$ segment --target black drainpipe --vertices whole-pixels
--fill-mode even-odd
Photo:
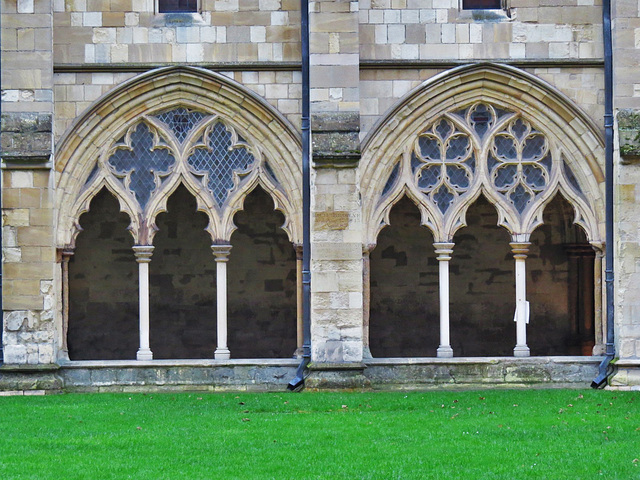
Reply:
[[[304,387],[304,373],[311,359],[310,296],[311,279],[310,266],[310,98],[309,67],[309,9],[308,0],[300,0],[301,10],[302,95],[302,116],[301,120],[302,136],[302,167],[303,219],[303,264],[302,268],[303,284],[303,349],[302,360],[297,370],[296,377],[290,381],[287,388],[291,390],[298,390]]]
[[[613,155],[613,89],[611,13],[611,0],[603,0],[603,33],[604,55],[605,105],[605,182],[606,186],[605,193],[606,216],[605,265],[606,299],[606,325],[607,329],[605,357],[600,365],[598,375],[590,385],[594,388],[599,388],[605,385],[610,374],[610,363],[615,356],[614,337],[614,234],[613,230],[614,224],[614,190]]]

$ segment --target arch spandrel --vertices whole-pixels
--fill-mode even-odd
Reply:
[[[208,214],[210,219],[208,229],[214,243],[228,241],[233,230],[233,214],[242,207],[242,198],[259,183],[272,197],[277,208],[284,214],[286,222],[283,227],[294,244],[301,242],[301,222],[298,214],[302,211],[300,156],[301,148],[298,135],[292,125],[271,106],[256,95],[230,79],[208,71],[189,67],[170,67],[152,71],[129,80],[101,98],[76,120],[61,139],[56,150],[56,169],[59,173],[58,192],[59,209],[57,242],[61,246],[73,246],[78,231],[77,217],[88,209],[91,198],[98,192],[98,178],[89,178],[97,162],[109,162],[109,148],[116,148],[114,139],[120,139],[139,124],[144,124],[155,133],[160,132],[161,143],[178,158],[167,180],[156,178],[156,187],[146,205],[142,205],[130,190],[107,175],[102,175],[102,179],[119,199],[122,209],[132,217],[131,228],[137,243],[150,244],[155,232],[155,218],[166,206],[166,200],[179,184],[184,184],[197,200],[198,209]],[[218,122],[224,124],[232,134],[233,144],[230,150],[243,148],[251,151],[254,158],[251,171],[233,175],[233,185],[222,206],[211,197],[197,177],[187,163],[188,149],[202,148],[212,150],[211,145],[199,145],[200,136]],[[201,112],[202,116],[193,124],[188,136],[179,140],[161,119],[162,114],[177,109]]]
[[[413,191],[412,199],[422,205],[421,211],[428,210],[430,226],[436,241],[449,242],[457,230],[465,225],[465,212],[482,192],[498,209],[499,223],[520,238],[527,236],[541,223],[544,208],[559,190],[572,203],[576,212],[576,222],[584,228],[590,241],[598,241],[602,236],[603,201],[602,184],[604,179],[599,161],[603,156],[603,143],[600,131],[586,115],[565,96],[538,78],[512,67],[482,64],[456,68],[428,80],[411,92],[377,123],[364,141],[361,165],[361,190],[363,194],[363,216],[367,225],[363,244],[375,244],[378,233],[388,220],[388,212],[401,196],[400,191]],[[478,169],[481,180],[473,184],[461,199],[442,215],[417,191],[406,175],[390,189],[387,184],[398,159],[404,159],[404,165],[416,141],[440,119],[448,119],[460,127],[464,125],[455,113],[481,105],[505,112],[487,130],[487,137],[483,140],[474,142],[479,161]],[[491,145],[487,138],[494,138],[518,118],[530,126],[533,137],[540,133],[553,155],[553,162],[544,173],[545,183],[535,192],[528,192],[534,198],[524,206],[505,190],[501,194],[492,182],[487,159]],[[517,169],[531,171],[539,167],[536,156],[512,158],[514,164],[529,165]],[[571,171],[571,182],[561,165],[567,165]],[[520,144],[520,150],[528,150]],[[385,196],[380,194],[386,188]]]

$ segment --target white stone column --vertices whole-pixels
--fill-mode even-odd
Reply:
[[[134,246],[133,248],[136,259],[139,266],[139,324],[140,346],[137,355],[137,360],[152,360],[153,356],[149,342],[149,264],[154,250],[154,246]]]
[[[227,345],[227,265],[228,259],[231,249],[231,245],[212,245],[212,250],[215,257],[216,265],[217,315],[217,347],[214,354],[214,358],[223,360],[230,358],[230,351]]]
[[[302,358],[303,352],[304,335],[303,328],[303,249],[302,245],[296,245],[294,246],[296,253],[296,302],[297,306],[296,315],[296,329],[297,347],[294,353],[294,358]]]
[[[529,307],[526,298],[526,260],[530,244],[529,242],[513,242],[510,243],[515,261],[516,304],[516,309],[514,317],[516,324],[516,345],[514,349],[514,356],[525,357],[530,355],[530,350],[527,345],[526,336],[526,326],[529,321]]]
[[[436,255],[439,262],[439,292],[440,314],[440,344],[437,350],[437,357],[449,358],[453,356],[453,352],[450,342],[450,323],[449,312],[450,300],[449,263],[453,251],[454,243],[436,242],[434,245]]]
[[[371,296],[370,273],[370,255],[375,245],[369,245],[363,249],[363,358],[368,359],[373,358],[370,349],[370,316]]]
[[[61,349],[60,356],[62,360],[69,360],[68,347],[68,332],[69,310],[69,262],[74,253],[74,249],[63,249],[61,253],[62,281],[62,328]]]

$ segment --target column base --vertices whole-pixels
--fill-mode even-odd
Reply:
[[[297,359],[301,359],[303,355],[303,348],[301,347],[299,348],[297,348],[294,352],[292,358]]]
[[[362,352],[363,359],[372,359],[373,357],[371,353],[370,348],[369,346],[364,346],[363,349],[363,354]]]
[[[337,363],[313,362],[309,364],[309,374],[305,381],[305,389],[314,390],[333,390],[337,389],[341,390],[345,389],[362,390],[370,387],[370,381],[364,374],[365,364],[361,363]]]
[[[442,358],[452,358],[453,356],[453,350],[451,346],[439,346],[437,350],[437,357]]]
[[[526,357],[530,356],[530,351],[529,347],[525,345],[520,345],[522,346],[516,346],[514,349],[514,356],[517,357]]]
[[[151,360],[153,359],[153,355],[151,350],[149,349],[139,349],[136,356],[137,360]]]
[[[217,360],[226,360],[230,359],[230,350],[228,349],[221,349],[219,348],[215,350],[214,357]]]

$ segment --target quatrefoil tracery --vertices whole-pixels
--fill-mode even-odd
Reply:
[[[395,163],[388,177],[377,208],[382,227],[387,223],[390,208],[405,192],[421,206],[424,224],[432,230],[438,241],[450,241],[457,229],[465,225],[464,214],[482,191],[496,205],[500,218],[499,223],[515,234],[528,234],[542,222],[542,212],[546,204],[559,189],[578,206],[576,221],[582,219],[579,210],[589,211],[589,207],[577,181],[560,149],[554,146],[546,135],[520,114],[483,102],[478,102],[469,106],[442,114],[422,131],[399,162]]]
[[[475,172],[475,157],[470,138],[467,134],[456,129],[451,121],[443,119],[439,122],[435,123],[418,137],[417,146],[412,153],[412,168],[415,184],[420,191],[445,214],[456,198],[468,190]]]
[[[154,222],[157,214],[165,210],[167,198],[180,183],[184,183],[197,199],[199,209],[208,213],[211,222],[207,229],[215,242],[228,241],[233,230],[233,214],[242,207],[243,196],[259,182],[271,194],[278,209],[286,198],[273,170],[263,156],[259,147],[250,145],[230,122],[215,115],[210,115],[181,107],[152,116],[144,116],[129,126],[122,136],[103,151],[85,185],[82,203],[87,203],[105,185],[119,198],[122,207],[132,218],[131,230],[139,244],[150,244],[157,229]],[[283,228],[288,231],[286,223]]]

